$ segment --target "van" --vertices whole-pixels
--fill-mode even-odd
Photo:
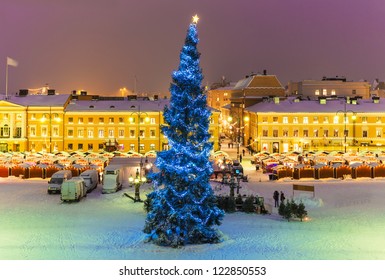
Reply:
[[[73,177],[73,178],[64,182],[63,183],[61,189],[61,200],[64,201],[80,201],[80,199],[86,196],[87,196],[87,189],[84,182],[83,178],[79,177]]]
[[[61,170],[59,171],[58,171],[53,174],[48,182],[48,194],[56,193],[60,193],[61,191],[61,187],[62,183],[72,178],[72,172],[69,170]]]
[[[103,184],[102,193],[104,194],[109,193],[116,192],[121,189],[122,189],[123,175],[123,169],[121,165],[109,165],[104,169],[103,178]]]
[[[88,193],[92,191],[92,190],[96,188],[99,180],[99,175],[97,170],[86,170],[80,174],[80,177],[83,178]]]

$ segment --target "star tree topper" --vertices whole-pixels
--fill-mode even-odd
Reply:
[[[199,18],[197,15],[197,13],[194,17],[193,15],[192,21],[195,25],[196,23],[197,25]]]

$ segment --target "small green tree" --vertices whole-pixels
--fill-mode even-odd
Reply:
[[[298,206],[297,209],[296,214],[295,212],[296,217],[300,218],[301,222],[303,221],[303,217],[304,219],[307,215],[307,211],[305,210],[305,206],[302,201],[301,201]]]
[[[242,210],[246,213],[250,213],[255,212],[255,207],[253,203],[254,201],[254,197],[252,196],[250,196],[246,198],[242,205]]]
[[[292,218],[293,214],[292,209],[292,203],[291,201],[287,201],[284,207],[283,214],[282,212],[282,217],[288,221]]]
[[[236,207],[235,198],[233,197],[227,197],[226,200],[226,212],[232,213],[236,211]]]
[[[280,216],[284,216],[286,205],[284,202],[281,202],[278,209],[278,213]]]

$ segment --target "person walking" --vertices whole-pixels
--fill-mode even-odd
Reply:
[[[242,150],[243,158],[245,155],[245,149]]]
[[[285,197],[284,193],[281,191],[280,194],[280,200],[281,204],[284,203]]]
[[[239,155],[239,160],[241,164],[242,161],[242,155]]]
[[[279,202],[279,192],[276,190],[275,189],[273,196],[275,203],[275,207],[278,207],[279,205],[278,200]]]

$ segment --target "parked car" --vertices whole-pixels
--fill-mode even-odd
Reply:
[[[61,187],[63,183],[64,182],[71,179],[72,177],[72,172],[69,170],[61,170],[59,171],[58,171],[53,174],[48,182],[48,194],[56,193],[60,193],[61,191]]]

